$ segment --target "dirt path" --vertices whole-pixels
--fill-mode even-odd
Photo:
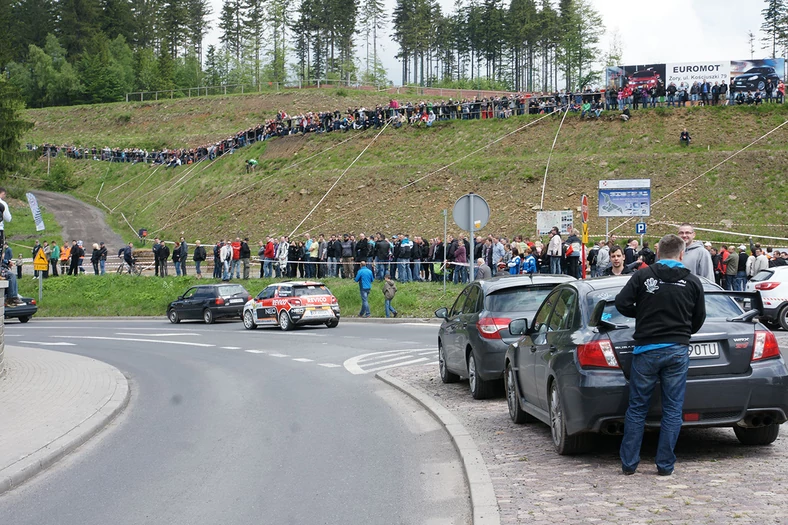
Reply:
[[[33,193],[41,205],[49,212],[53,214],[61,227],[64,240],[69,242],[73,239],[83,241],[86,251],[90,252],[90,246],[95,242],[105,242],[110,255],[124,244],[123,239],[108,226],[105,219],[104,212],[69,195],[38,190]]]

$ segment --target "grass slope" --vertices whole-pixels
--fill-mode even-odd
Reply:
[[[128,239],[133,235],[123,215],[135,230],[144,227],[171,240],[181,235],[209,242],[221,237],[247,235],[254,241],[268,234],[290,234],[347,168],[348,172],[297,232],[326,233],[354,231],[443,235],[442,209],[451,209],[456,199],[471,190],[488,199],[492,217],[482,233],[533,235],[547,158],[560,121],[553,115],[516,132],[539,117],[524,116],[503,120],[441,122],[432,129],[387,129],[373,142],[375,131],[289,137],[257,144],[220,159],[174,170],[86,161],[74,163],[81,186],[73,192],[77,197],[106,207],[111,225]],[[676,230],[667,223],[688,221],[714,229],[781,236],[788,221],[788,125],[701,178],[697,177],[788,119],[788,106],[638,110],[627,124],[610,115],[598,121],[581,121],[578,115],[569,115],[561,129],[547,176],[544,210],[578,209],[581,193],[587,193],[591,201],[590,235],[603,235],[606,223],[595,214],[598,179],[652,178],[653,211],[649,223],[650,237]],[[387,95],[307,90],[263,96],[240,96],[168,101],[157,104],[118,104],[29,111],[37,123],[28,140],[90,144],[100,139],[111,145],[196,145],[247,127],[283,108],[292,113],[308,109],[328,109],[385,102]],[[679,147],[677,138],[682,127],[689,128],[694,140],[691,148]],[[742,236],[699,232],[698,238],[738,242]],[[261,160],[257,173],[246,175],[243,165],[249,157]],[[616,231],[621,237],[634,234],[634,221]],[[503,137],[499,142],[463,159],[467,154]],[[31,176],[41,179],[41,164]],[[351,169],[347,167],[371,144]],[[458,232],[449,216],[449,231]],[[622,221],[610,219],[611,229]]]

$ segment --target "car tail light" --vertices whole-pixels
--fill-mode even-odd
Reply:
[[[37,305],[36,300],[33,299],[29,301],[29,304],[32,305]]]
[[[219,306],[226,304],[224,298],[220,297],[215,299],[215,304]]]
[[[296,298],[293,298],[289,300],[289,302],[290,304],[296,306],[300,306],[302,305],[302,301],[300,299]]]
[[[771,290],[779,286],[781,284],[778,282],[761,282],[763,283],[758,283],[754,285],[755,289],[760,291]]]
[[[581,367],[620,368],[612,343],[608,340],[598,340],[587,343],[578,345],[577,350],[577,358]]]
[[[700,421],[700,413],[684,413],[683,416],[683,420],[686,421],[693,422]]]
[[[484,317],[479,319],[476,325],[481,337],[488,339],[501,339],[500,330],[507,329],[511,319],[507,318],[502,318]]]
[[[761,330],[755,330],[755,341],[751,361],[761,360],[770,358],[779,357],[780,351],[776,338],[772,332]]]
[[[338,302],[336,297],[335,296],[331,296],[331,304],[337,304]]]
[[[247,302],[252,300],[252,296],[250,295],[248,295],[247,300]]]

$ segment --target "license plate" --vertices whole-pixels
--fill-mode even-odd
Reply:
[[[711,343],[695,343],[689,345],[689,355],[690,359],[714,358],[719,357],[719,347],[717,342],[713,342]]]
[[[228,302],[231,304],[235,304],[244,302],[244,300],[242,299],[232,299]]]
[[[320,310],[307,310],[304,314],[308,317],[329,317],[332,315],[330,311]]]

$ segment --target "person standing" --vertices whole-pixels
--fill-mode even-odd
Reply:
[[[695,232],[694,227],[687,223],[684,223],[679,226],[678,236],[685,240],[686,248],[684,255],[684,265],[694,275],[708,279],[709,281],[714,282],[714,275],[713,266],[710,253],[700,241],[695,241]]]
[[[180,246],[181,254],[180,258],[181,264],[181,272],[183,276],[187,275],[186,267],[188,259],[188,245],[183,236],[180,239]]]
[[[68,244],[65,240],[60,252],[60,271],[61,275],[67,275],[67,267],[69,266],[70,260],[71,247]]]
[[[205,248],[201,246],[201,240],[196,240],[195,245],[193,256],[193,259],[195,263],[195,270],[197,278],[200,279],[202,278],[201,268],[201,264],[206,260],[207,256]]]
[[[35,261],[38,251],[42,249],[39,240],[36,240],[33,248],[32,249],[32,257],[33,261]],[[39,271],[35,270],[34,271],[34,278],[37,279],[39,275]]]
[[[170,250],[165,241],[161,241],[158,253],[159,257],[159,263],[160,271],[159,275],[162,277],[168,277],[168,262],[170,255]]]
[[[704,290],[700,281],[683,263],[686,246],[684,239],[669,233],[659,241],[657,252],[659,259],[654,265],[641,269],[632,276],[615,298],[615,307],[624,316],[636,318],[634,337],[635,341],[630,374],[629,406],[626,412],[624,434],[620,450],[623,474],[635,474],[640,461],[640,452],[646,419],[654,389],[659,380],[662,404],[662,418],[655,462],[659,476],[668,476],[673,473],[676,460],[674,450],[682,424],[682,413],[689,363],[689,343],[691,335],[701,329],[706,317]]]
[[[99,265],[100,275],[105,275],[106,266],[107,250],[104,242],[99,242]]]
[[[176,276],[181,276],[181,260],[182,252],[180,247],[181,243],[179,241],[175,241],[175,244],[172,253],[172,259],[175,270]]]
[[[241,241],[239,256],[243,266],[243,279],[248,281],[250,274],[250,268],[251,250],[248,244],[248,236]]]
[[[43,250],[45,258],[47,262],[47,269],[49,266],[48,262],[49,263],[51,255],[51,248],[49,245],[48,241],[44,241],[43,244]],[[44,279],[48,278],[49,274],[49,273],[48,269],[43,271],[43,277]]]
[[[220,253],[222,242],[218,240],[213,247],[213,278],[217,279],[222,277],[222,263]]]
[[[0,212],[2,215],[2,220],[0,220],[0,246],[5,245],[4,227],[6,222],[12,222],[12,217],[8,205],[5,200],[6,198],[6,189],[0,186]]]
[[[354,278],[355,282],[359,283],[360,295],[362,304],[359,317],[369,318],[371,314],[369,306],[368,299],[374,277],[371,270],[367,267],[365,259],[359,262],[359,270]]]
[[[485,262],[484,258],[477,258],[477,264],[476,275],[475,280],[479,281],[492,278],[492,274],[491,269]]]
[[[556,226],[551,228],[550,237],[547,250],[547,254],[550,259],[550,274],[561,274],[561,263],[562,249],[561,236],[558,227]]]
[[[98,243],[93,243],[92,247],[91,262],[94,271],[94,275],[99,275],[99,247]]]
[[[272,236],[267,239],[263,253],[264,264],[263,265],[263,277],[268,278],[273,277],[274,271],[273,272],[274,261],[276,257],[275,239]]]
[[[738,270],[739,259],[739,255],[734,245],[729,245],[727,254],[728,252],[727,258],[722,261],[725,267],[725,289],[731,291],[736,290],[736,278]]]
[[[231,256],[231,263],[230,274],[229,278],[231,279],[234,272],[237,280],[241,278],[240,267],[240,263],[241,241],[240,237],[236,237],[236,240],[230,244],[232,253]]]
[[[51,244],[50,260],[51,274],[54,278],[55,277],[59,276],[58,271],[58,264],[60,256],[60,247],[54,239]]]
[[[81,254],[82,249],[78,245],[76,240],[72,240],[72,243],[69,255],[69,264],[68,275],[78,275],[79,271],[79,262]]]
[[[160,240],[157,236],[153,243],[152,250],[154,261],[154,274],[157,278],[160,274],[160,260],[159,251],[162,246]]]
[[[398,315],[397,310],[393,308],[391,303],[397,291],[396,285],[392,279],[390,274],[386,274],[384,283],[383,288],[383,293],[385,301],[385,314],[386,318],[390,318],[390,313],[395,319]]]

